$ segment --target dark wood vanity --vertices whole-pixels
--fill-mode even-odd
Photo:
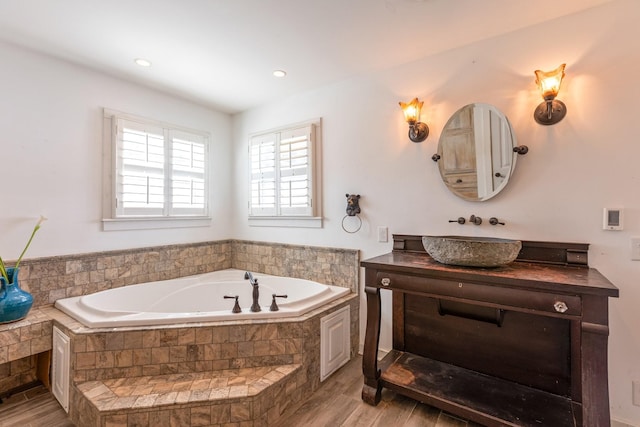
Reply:
[[[605,427],[610,425],[607,362],[608,318],[608,297],[618,297],[618,289],[596,270],[588,267],[588,244],[537,242],[525,242],[516,261],[504,267],[476,268],[450,266],[438,263],[424,251],[420,236],[395,235],[393,252],[363,261],[367,307],[367,323],[363,359],[364,385],[361,398],[369,404],[377,405],[384,387],[464,418],[488,426],[542,426],[555,427],[574,426]],[[393,349],[381,361],[377,360],[381,315],[380,289],[392,291],[393,319]]]

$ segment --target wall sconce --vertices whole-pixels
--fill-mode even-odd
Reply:
[[[536,79],[537,84],[545,101],[538,106],[534,113],[534,118],[536,122],[542,125],[552,125],[557,123],[565,117],[566,113],[566,107],[563,102],[555,99],[559,91],[562,80],[565,74],[564,71],[566,64],[563,64],[553,71],[545,72],[538,70],[535,71]]]
[[[427,125],[419,121],[421,109],[424,103],[419,101],[416,97],[408,103],[400,102],[399,103],[404,113],[406,122],[409,124],[409,130],[408,135],[410,140],[414,142],[422,142],[428,137],[429,129]]]

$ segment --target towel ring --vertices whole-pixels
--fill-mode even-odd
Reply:
[[[342,220],[342,229],[346,232],[352,234],[357,232],[361,229],[362,223],[362,219],[357,215],[345,215]],[[353,231],[349,231],[345,226],[345,220],[350,217],[354,217],[357,218],[358,222],[357,228]]]

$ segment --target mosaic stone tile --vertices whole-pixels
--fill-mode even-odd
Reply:
[[[168,246],[25,260],[23,271],[23,283],[33,292],[35,303],[32,312],[45,319],[36,324],[17,322],[7,329],[0,325],[0,370],[10,357],[17,357],[46,349],[50,344],[47,335],[51,333],[52,319],[74,336],[72,343],[72,379],[78,381],[125,376],[156,375],[175,372],[194,372],[290,363],[317,363],[320,355],[304,356],[320,342],[313,335],[317,325],[306,326],[309,322],[285,322],[280,324],[244,325],[237,327],[200,327],[178,328],[170,326],[153,330],[89,333],[81,324],[47,305],[69,294],[84,293],[148,281],[168,279],[184,275],[232,267],[314,280],[358,290],[358,251],[233,240]],[[296,374],[297,383],[315,386],[318,380],[308,378],[316,375],[318,369],[314,367],[304,374]],[[352,329],[357,332],[351,347],[357,346],[358,300],[351,301]],[[2,345],[7,340],[30,343],[30,348],[14,346]],[[18,336],[3,333],[26,326]],[[311,318],[322,311],[318,310],[309,314]]]

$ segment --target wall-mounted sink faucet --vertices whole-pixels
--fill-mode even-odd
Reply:
[[[471,215],[469,219],[469,223],[472,224],[477,225],[481,225],[483,221],[482,222],[482,218],[475,215]],[[488,222],[492,225],[505,225],[505,222],[501,221],[496,217],[491,217]],[[458,219],[450,220],[447,222],[452,223],[465,224],[467,220],[463,217],[459,217]]]
[[[258,302],[259,298],[259,288],[258,279],[253,277],[252,273],[247,271],[244,276],[245,280],[249,280],[249,281],[253,288],[252,298],[253,300],[250,310],[252,312],[260,312],[261,310]]]

